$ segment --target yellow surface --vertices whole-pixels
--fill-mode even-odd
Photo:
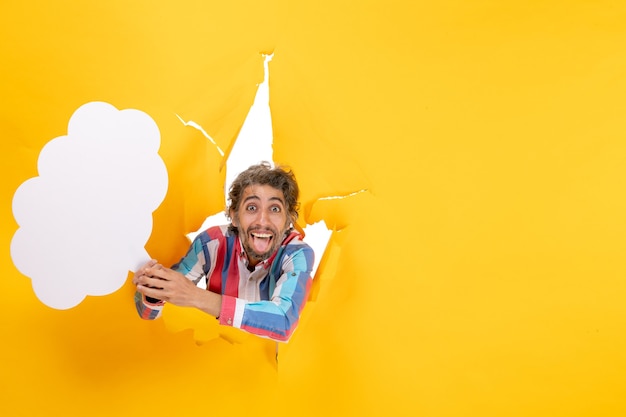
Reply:
[[[4,416],[129,416],[144,412],[175,416],[243,414],[268,415],[545,416],[626,416],[626,221],[626,99],[626,5],[615,1],[353,1],[115,1],[85,2],[69,1],[5,1],[0,4],[0,140],[2,280],[0,414]],[[185,235],[223,206],[221,156],[196,130],[182,125],[175,115],[200,123],[227,150],[233,143],[262,77],[262,52],[272,52],[270,89],[275,137],[275,160],[291,164],[300,180],[308,221],[324,219],[337,228],[316,291],[290,344],[281,347],[279,365],[273,363],[274,345],[254,337],[214,338],[215,328],[195,337],[190,331],[170,332],[162,322],[143,322],[135,316],[130,282],[112,296],[90,297],[76,308],[60,312],[46,307],[34,296],[29,279],[19,274],[10,260],[9,243],[16,228],[10,201],[18,185],[36,174],[37,157],[45,142],[66,133],[68,119],[76,108],[89,101],[105,100],[119,108],[137,108],[151,115],[162,129],[162,155],[171,177],[167,197],[154,216],[154,231],[146,249],[165,263],[177,260],[187,246]],[[318,197],[344,194],[367,188],[352,199],[315,202]]]

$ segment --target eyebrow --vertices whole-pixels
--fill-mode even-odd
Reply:
[[[260,196],[259,198],[258,196],[253,194],[247,197],[243,200],[244,203],[250,200],[260,200]],[[271,197],[270,196],[269,201],[273,201],[274,200],[280,202],[284,207],[285,203],[281,198],[277,197]]]

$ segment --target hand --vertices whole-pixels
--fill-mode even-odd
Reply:
[[[158,264],[157,260],[153,259],[152,259],[142,266],[136,271],[135,271],[133,276],[132,283],[137,286],[144,276],[148,276],[146,274],[146,270]]]
[[[158,264],[156,260],[152,260],[140,268],[133,278],[133,282],[136,286],[138,291],[148,297],[165,301],[178,306],[198,306],[198,297],[205,291],[196,286],[193,282],[187,279],[183,274]]]

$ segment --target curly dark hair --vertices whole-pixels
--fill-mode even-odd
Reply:
[[[239,209],[244,190],[249,186],[254,185],[268,185],[283,192],[290,222],[294,224],[298,217],[298,212],[300,204],[298,200],[299,196],[299,188],[294,174],[290,168],[284,165],[277,166],[273,167],[269,162],[264,161],[256,165],[253,165],[240,173],[233,182],[230,187],[228,197],[228,203],[225,212],[229,220],[231,210],[236,213]],[[230,222],[229,229],[235,233],[238,233],[237,228]]]

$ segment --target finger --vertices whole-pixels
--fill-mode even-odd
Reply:
[[[141,280],[144,276],[146,276],[143,270],[138,270],[140,271],[135,272],[132,277],[132,283],[135,285],[139,284]]]
[[[157,264],[159,262],[155,259],[151,259],[143,265],[140,269],[140,270],[144,270],[148,268],[150,268]]]
[[[164,281],[158,278],[154,278],[147,275],[142,275],[144,276],[136,277],[133,281],[134,285],[137,287],[141,286],[148,287],[158,288],[162,288],[162,287],[161,283],[165,283],[167,281]]]
[[[154,278],[158,278],[164,280],[169,280],[168,275],[169,271],[170,270],[163,267],[163,266],[159,264],[160,265],[155,265],[154,267],[150,268],[146,271],[147,275]]]
[[[147,277],[143,277],[139,282],[139,285],[141,285],[154,288],[161,289],[168,283],[164,280],[157,277],[153,277],[145,276]]]
[[[151,259],[151,260],[144,264],[137,272],[138,275],[145,275],[149,269],[153,268],[154,266],[158,264],[158,261],[155,259]]]
[[[163,290],[159,288],[155,288],[143,285],[138,285],[137,287],[137,291],[146,296],[149,297],[161,300],[165,299],[164,291]]]
[[[146,276],[139,281],[137,286],[139,286],[160,291],[166,290],[169,285],[168,281],[159,278],[153,277],[148,277]]]

